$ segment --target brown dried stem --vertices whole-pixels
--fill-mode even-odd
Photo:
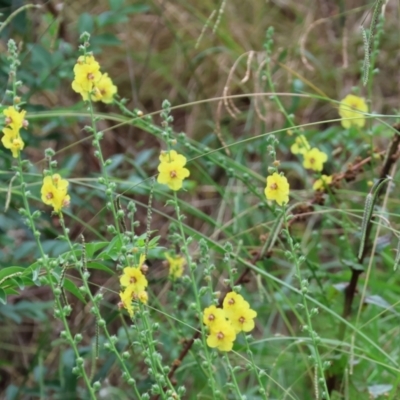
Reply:
[[[384,180],[387,176],[393,165],[399,157],[400,131],[400,123],[393,126],[396,131],[389,148],[387,151],[379,177],[379,181]],[[344,291],[344,302],[342,316],[344,319],[348,319],[352,312],[352,308],[357,288],[358,281],[360,276],[363,271],[360,269],[351,268],[351,277],[349,283]],[[368,223],[365,239],[366,244],[362,253],[358,259],[358,263],[362,265],[365,258],[371,247],[370,240],[370,236],[372,228],[372,223],[370,220]],[[343,371],[339,371],[339,372],[331,376],[327,379],[328,389],[330,394],[337,387],[341,386],[341,378],[343,376]],[[343,341],[346,331],[346,324],[340,323],[338,337],[339,341]],[[378,198],[381,193],[377,193]]]

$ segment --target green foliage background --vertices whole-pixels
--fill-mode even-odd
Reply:
[[[142,394],[153,385],[128,318],[117,309],[119,285],[114,256],[118,249],[106,231],[111,218],[105,207],[107,197],[97,181],[101,172],[87,133],[82,129],[88,122],[88,110],[71,86],[81,32],[91,33],[91,50],[118,87],[120,96],[128,99],[127,108],[143,110],[145,118],[133,120],[120,114],[119,108],[96,104],[105,157],[113,160],[107,171],[118,185],[123,208],[132,199],[137,207],[136,245],[144,246],[149,224],[153,239],[148,256],[151,316],[160,326],[156,336],[164,365],[171,365],[198,325],[198,318],[190,307],[194,297],[186,281],[172,283],[163,262],[165,249],[175,249],[173,235],[178,228],[173,208],[165,204],[172,194],[163,186],[152,183],[163,144],[160,112],[165,98],[172,104],[173,128],[178,140],[178,149],[187,156],[191,175],[179,197],[186,235],[194,238],[189,250],[198,264],[198,286],[203,285],[203,269],[215,264],[212,279],[215,291],[223,291],[229,270],[236,269],[239,276],[248,266],[252,267],[241,292],[258,314],[251,347],[255,363],[264,373],[269,399],[307,399],[322,398],[315,390],[315,367],[309,356],[315,352],[306,329],[294,262],[285,256],[289,241],[280,234],[271,254],[252,265],[251,260],[273,233],[277,209],[266,204],[263,192],[271,163],[269,133],[278,138],[277,158],[291,185],[291,205],[297,204],[300,217],[290,227],[291,236],[298,246],[293,253],[305,256],[301,278],[309,281],[309,304],[320,312],[313,316],[313,327],[321,340],[320,357],[331,364],[325,375],[339,379],[331,398],[399,398],[399,279],[394,267],[399,239],[397,228],[399,208],[396,161],[391,172],[393,182],[376,202],[368,255],[361,266],[357,261],[365,199],[384,162],[383,156],[397,130],[392,127],[398,120],[399,81],[398,54],[399,44],[398,1],[387,1],[379,30],[375,66],[366,86],[361,85],[364,53],[360,24],[368,28],[374,4],[357,1],[223,1],[110,1],[58,3],[49,1],[14,15],[1,30],[0,83],[5,94],[8,80],[7,41],[12,37],[20,46],[22,92],[30,127],[23,135],[26,147],[22,154],[32,162],[25,177],[33,197],[32,210],[43,211],[37,222],[44,248],[50,257],[69,256],[67,243],[59,238],[61,225],[40,200],[44,148],[53,147],[60,173],[70,181],[71,208],[64,213],[73,242],[79,247],[79,234],[84,233],[92,293],[104,295],[100,310],[110,332],[118,337],[118,350],[131,352],[128,364]],[[0,201],[8,210],[0,214],[0,399],[86,399],[88,395],[82,382],[71,372],[76,361],[73,352],[60,337],[61,323],[54,316],[54,298],[38,267],[36,242],[18,211],[22,206],[21,189],[14,181],[13,160],[7,149],[0,148]],[[79,350],[94,381],[103,382],[98,399],[134,399],[113,356],[104,347],[105,337],[99,332],[89,304],[78,289],[81,283],[73,265],[66,271],[65,290],[73,310],[68,319],[72,331],[84,335]],[[316,177],[302,167],[301,160],[289,151],[295,137],[287,133],[291,126],[271,96],[275,90],[284,108],[312,144],[328,154],[327,174],[344,174],[351,167],[371,156],[370,160],[325,196],[325,202],[316,202],[312,186]],[[196,343],[175,373],[177,384],[186,386],[185,398],[212,399]],[[337,112],[338,102],[352,91],[367,99],[371,112],[365,129],[343,129]],[[241,338],[230,356],[243,395],[250,399],[261,398],[254,375],[246,369],[245,341]],[[232,378],[224,358],[215,355],[215,377],[224,398],[234,399],[238,396],[223,388]],[[369,272],[360,275],[351,314],[342,319],[346,288],[356,269]],[[264,75],[266,32],[271,25],[275,30],[270,76],[274,89]],[[3,22],[25,2],[0,1]],[[348,329],[342,341],[337,332],[344,319]],[[98,361],[93,354],[97,339],[100,353]],[[62,267],[55,266],[54,277],[60,278]],[[206,296],[202,301],[205,307],[212,299]],[[149,207],[149,194],[153,189],[153,200]],[[4,94],[2,105],[9,105]]]

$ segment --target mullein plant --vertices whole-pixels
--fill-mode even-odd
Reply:
[[[11,90],[7,90],[7,94],[12,97],[13,105],[2,112],[5,118],[2,141],[3,145],[12,152],[12,156],[17,159],[16,175],[20,182],[23,205],[19,210],[27,225],[32,231],[36,242],[39,255],[33,275],[39,275],[43,270],[44,274],[40,279],[42,284],[48,284],[54,295],[55,302],[54,307],[54,316],[60,320],[64,327],[59,336],[70,345],[75,356],[76,363],[72,371],[82,378],[87,388],[89,398],[95,400],[99,382],[92,382],[86,369],[78,347],[81,338],[80,334],[73,335],[67,319],[72,310],[70,306],[62,302],[62,290],[54,280],[54,269],[56,265],[45,252],[40,238],[41,234],[36,225],[36,219],[40,217],[40,211],[32,212],[28,201],[32,196],[30,192],[26,190],[27,185],[24,175],[24,168],[29,164],[29,160],[22,160],[21,152],[25,149],[25,145],[20,135],[20,128],[28,128],[25,111],[21,109],[21,99],[18,95],[17,90],[22,84],[17,78],[18,67],[20,63],[18,57],[18,52],[16,44],[12,39],[8,41],[8,59],[10,63],[10,70],[9,75],[11,83]],[[62,208],[69,204],[70,199],[67,193],[68,182],[50,170],[50,174],[44,177],[42,189],[42,199],[45,204],[52,206],[55,213],[62,217]],[[49,149],[45,151],[47,159],[51,158],[53,151]],[[56,163],[50,161],[49,166],[53,169]]]
[[[330,399],[326,381],[324,377],[325,373],[329,366],[329,362],[323,362],[319,350],[320,336],[313,330],[312,317],[318,313],[318,309],[314,308],[310,309],[308,305],[307,295],[309,295],[309,285],[307,280],[302,278],[301,265],[305,260],[305,256],[298,256],[299,246],[293,239],[289,228],[287,212],[287,207],[289,200],[289,191],[290,187],[286,178],[282,173],[278,174],[277,167],[281,164],[276,158],[276,152],[274,146],[278,144],[278,140],[272,140],[271,143],[270,153],[274,158],[273,166],[269,168],[272,173],[267,179],[267,185],[265,189],[265,193],[267,200],[275,201],[281,208],[281,218],[283,218],[284,226],[282,233],[284,235],[289,246],[289,250],[285,254],[289,261],[293,263],[300,286],[300,294],[302,299],[301,308],[304,310],[306,318],[306,324],[303,325],[303,329],[309,333],[313,346],[314,351],[311,357],[314,362],[316,379],[315,381],[316,393],[321,384],[323,398]],[[312,162],[309,159],[312,169],[320,171],[324,162],[327,160],[327,155],[315,148],[311,148],[304,136],[298,138],[292,146],[292,152],[294,150],[306,158],[311,152]]]
[[[137,330],[138,341],[142,348],[149,374],[154,382],[151,387],[151,394],[159,394],[163,398],[178,394],[167,376],[167,371],[163,366],[156,348],[156,341],[154,335],[157,329],[157,325],[152,323],[149,311],[146,307],[149,298],[147,290],[148,282],[145,275],[148,267],[144,262],[146,255],[142,250],[132,246],[132,236],[126,232],[121,231],[121,222],[125,216],[124,211],[116,206],[115,197],[116,186],[107,172],[107,166],[111,165],[111,160],[104,160],[100,143],[103,136],[102,132],[98,132],[96,126],[97,119],[94,113],[93,102],[101,101],[107,104],[117,102],[117,89],[108,75],[101,72],[101,67],[92,54],[87,52],[89,45],[89,34],[85,33],[80,36],[84,44],[80,48],[83,53],[78,59],[74,67],[74,79],[72,83],[72,89],[81,95],[89,108],[91,120],[91,126],[85,128],[88,132],[92,133],[96,156],[100,162],[102,175],[99,179],[99,183],[105,186],[105,192],[108,199],[107,208],[111,211],[114,221],[114,225],[109,225],[106,230],[119,240],[121,250],[117,260],[123,265],[120,280],[121,286],[119,308],[124,309],[135,323],[132,327]],[[135,379],[131,376],[131,372],[127,367],[126,360],[130,358],[130,353],[125,351],[122,357],[117,348],[117,338],[109,336],[106,325],[101,317],[97,306],[93,311],[108,340],[106,348],[114,353],[123,371],[123,379],[132,386],[136,397],[140,398]],[[99,303],[96,299],[91,299],[95,305]],[[127,251],[128,247],[132,248],[133,254]],[[86,294],[91,298],[91,294],[86,290]]]

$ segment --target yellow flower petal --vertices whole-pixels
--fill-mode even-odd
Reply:
[[[356,126],[362,128],[365,124],[365,118],[364,113],[368,113],[368,107],[364,99],[354,95],[349,94],[340,102],[339,109],[339,114],[342,118],[341,124],[346,130],[352,126]]]

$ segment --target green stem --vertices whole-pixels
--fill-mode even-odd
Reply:
[[[88,277],[82,270],[82,266],[80,261],[75,254],[72,244],[70,240],[68,231],[66,228],[62,213],[60,213],[60,224],[62,228],[65,239],[69,246],[75,265],[80,266],[78,269],[81,276],[85,291],[93,305],[93,308],[95,316],[99,321],[102,320],[99,308],[96,300],[93,296],[90,289],[88,282]],[[130,383],[133,388],[136,396],[139,400],[140,394],[137,387],[134,379],[132,378],[129,370],[115,345],[114,340],[109,333],[106,326],[105,322],[101,324],[106,337],[110,345],[110,350],[114,353],[127,377],[127,381],[131,379]]]
[[[178,199],[176,191],[174,191],[174,199],[175,209],[177,216],[177,220],[179,227],[182,240],[183,248],[183,252],[186,258],[191,281],[193,290],[195,296],[196,304],[196,310],[200,320],[200,316],[202,315],[202,310],[199,293],[196,282],[196,277],[192,266],[191,259],[188,248],[182,223],[182,217],[178,203]],[[206,334],[204,325],[200,321],[201,331],[201,338],[206,357],[208,370],[209,374],[209,385],[210,383],[214,399],[217,398],[214,377],[214,373],[208,349],[205,338]]]
[[[309,311],[308,306],[306,295],[308,291],[308,282],[303,281],[301,277],[301,270],[300,268],[301,262],[298,256],[297,258],[296,250],[293,239],[290,234],[287,217],[284,206],[282,209],[283,213],[287,239],[290,247],[290,251],[295,264],[296,272],[300,285],[301,296],[302,300],[302,305],[306,315],[307,326],[307,330],[309,334],[312,341],[315,353],[315,357],[318,368],[319,374],[321,378],[325,397],[328,400],[330,399],[329,393],[325,377],[325,372],[319,352],[318,346],[319,342],[318,337],[315,331],[313,330],[311,316]],[[317,381],[315,384],[319,384]]]

